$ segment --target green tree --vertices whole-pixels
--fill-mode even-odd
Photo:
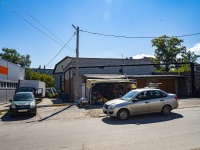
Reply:
[[[175,67],[175,65],[171,63],[176,63],[181,61],[180,56],[185,55],[186,53],[186,47],[181,45],[184,41],[175,37],[169,37],[165,35],[160,37],[159,37],[152,40],[152,46],[154,46],[156,47],[154,57],[154,62],[162,65],[157,65],[155,66],[158,72],[159,71],[167,71],[167,73],[170,69]]]
[[[191,62],[196,63],[197,59],[197,55],[194,54],[196,53],[189,51],[191,50],[188,51],[184,54],[182,56],[182,61],[185,62]]]
[[[14,49],[2,48],[2,53],[0,53],[0,56],[1,58],[11,62],[15,64],[19,64],[18,63],[20,59],[20,54]]]
[[[45,82],[47,87],[54,87],[54,78],[50,75],[45,74],[41,74],[41,75],[40,77],[41,81]]]
[[[53,87],[54,85],[54,78],[50,75],[45,74],[41,74],[37,72],[32,71],[32,69],[28,68],[26,68],[25,73],[25,79],[28,80],[38,80],[46,83],[46,87]]]
[[[31,80],[33,74],[31,73],[33,72],[32,69],[28,68],[26,68],[25,71],[25,79],[27,80]]]
[[[27,54],[25,57],[25,55],[21,55],[20,58],[19,63],[21,67],[30,67],[31,64],[30,55]]]
[[[181,55],[182,57],[180,59],[181,62],[187,62],[185,63],[191,62],[196,63],[197,59],[197,57],[194,52],[188,51],[186,53]],[[191,70],[190,67],[190,65],[188,64],[183,64],[181,65],[174,70],[175,71],[179,73],[180,74],[182,72],[186,72]]]
[[[16,64],[20,65],[22,67],[30,67],[31,64],[30,55],[26,54],[28,55],[20,55],[20,53],[18,53],[15,49],[3,48],[2,49],[2,53],[0,53],[0,56],[1,58],[13,63]]]

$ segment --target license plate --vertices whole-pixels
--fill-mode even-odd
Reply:
[[[27,112],[29,110],[27,109],[21,109],[23,110],[18,110],[18,112]]]

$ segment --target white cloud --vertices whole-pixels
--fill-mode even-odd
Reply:
[[[195,44],[192,48],[188,49],[193,52],[197,55],[200,55],[200,43]]]
[[[152,55],[141,54],[137,54],[139,55],[133,56],[133,59],[141,59],[145,57],[155,57]]]

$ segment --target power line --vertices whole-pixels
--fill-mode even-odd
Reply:
[[[200,33],[195,33],[193,34],[184,35],[176,36],[173,37],[183,37],[190,36],[199,35]]]
[[[64,45],[62,44],[53,38],[48,35],[37,27],[31,23],[26,19],[23,17],[10,7],[1,0],[1,3],[15,14],[29,24],[43,34],[52,40],[61,45]]]
[[[19,4],[15,1],[13,0],[12,1],[19,7],[27,14],[35,21],[45,29],[52,35],[56,38],[61,42],[64,44],[64,42],[58,37],[47,28],[36,19],[28,12]]]
[[[81,30],[79,31],[83,32],[96,35],[105,36],[113,37],[120,38],[139,38],[137,39],[142,38],[159,38],[157,37],[147,37],[149,36],[143,37],[137,37],[127,36],[119,35],[121,36],[117,35],[112,35],[100,33],[93,32]],[[194,34],[183,35],[175,36],[172,37],[183,37],[190,36],[199,35],[200,33],[196,33]]]
[[[81,30],[79,31],[83,32],[96,35],[105,36],[115,37],[120,38],[156,38],[154,37],[132,37],[126,36],[112,35],[100,33],[98,33],[87,31]]]
[[[74,51],[72,48],[67,45],[62,44],[65,42],[61,43],[59,42],[47,34],[37,27],[31,23],[26,19],[14,10],[10,7],[4,2],[1,0],[0,0],[2,4],[6,7],[16,15],[26,22],[40,32],[55,42],[61,45],[62,46],[66,47],[68,50]]]
[[[45,67],[47,66],[58,56],[68,43],[69,43],[76,33],[75,31],[74,33],[70,39],[68,41],[61,49],[53,58],[51,61],[50,59],[50,61]]]

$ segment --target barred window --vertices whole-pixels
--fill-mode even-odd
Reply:
[[[3,82],[3,87],[5,87],[6,89],[7,85],[6,82]]]

